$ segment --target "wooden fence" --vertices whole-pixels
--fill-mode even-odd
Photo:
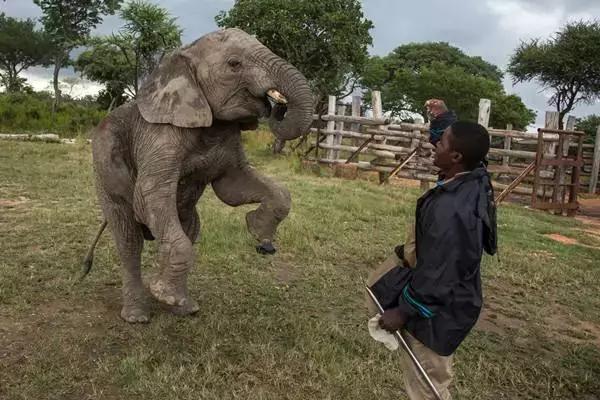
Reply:
[[[423,188],[437,180],[437,171],[432,162],[431,151],[434,147],[429,143],[428,124],[392,123],[383,116],[380,92],[373,91],[371,108],[374,116],[368,118],[361,115],[361,97],[353,97],[351,107],[337,103],[335,96],[330,96],[327,114],[320,116],[314,115],[315,123],[311,131],[311,148],[306,154],[307,159],[345,168],[380,172],[380,181],[386,180],[386,174],[392,173],[416,148],[416,153],[397,174],[398,177],[420,181]],[[538,134],[514,130],[511,126],[501,129],[489,127],[489,118],[492,105],[489,99],[481,99],[479,106],[479,123],[487,127],[490,134],[491,144],[488,169],[492,174],[496,189],[503,189],[526,169],[530,163],[536,159]],[[600,126],[594,144],[583,144],[584,165],[581,171],[580,189],[595,194],[598,188],[598,177],[600,170]],[[555,154],[558,141],[558,134],[544,133],[544,154]],[[513,192],[518,194],[529,195],[533,194],[533,176],[525,179]],[[558,112],[547,112],[545,128],[558,130]],[[566,143],[563,149],[564,153],[576,151],[577,143]],[[553,182],[555,171],[542,171],[542,178]],[[573,131],[576,119],[570,116],[564,129]],[[560,176],[559,180],[564,180],[566,176]],[[560,170],[561,175],[569,174]]]

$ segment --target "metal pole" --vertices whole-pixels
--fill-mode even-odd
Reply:
[[[403,336],[399,331],[395,331],[394,334],[399,343],[408,354],[415,365],[424,379],[427,383],[432,393],[433,393],[437,400],[443,400],[436,388],[416,357],[406,342]],[[384,310],[376,297],[369,287],[365,285],[365,288],[381,314],[383,315]]]

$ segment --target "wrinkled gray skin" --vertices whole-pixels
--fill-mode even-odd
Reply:
[[[139,92],[137,100],[113,111],[93,132],[93,156],[97,191],[104,215],[112,232],[122,262],[123,298],[122,318],[131,323],[148,322],[150,317],[141,276],[140,261],[144,239],[156,238],[159,244],[160,273],[150,285],[150,294],[179,314],[190,314],[198,311],[198,304],[188,295],[187,276],[194,262],[194,243],[199,237],[200,223],[195,206],[207,185],[211,185],[219,199],[231,206],[260,202],[259,207],[246,215],[247,229],[258,241],[260,250],[270,251],[277,227],[290,211],[290,194],[284,187],[261,175],[248,164],[241,143],[240,131],[256,125],[258,117],[270,117],[270,124],[277,137],[286,140],[296,138],[309,128],[312,116],[312,96],[306,79],[294,67],[275,55],[255,39],[241,30],[229,29],[209,34],[164,59]],[[287,111],[278,106],[272,109],[265,93],[274,88],[287,99]]]

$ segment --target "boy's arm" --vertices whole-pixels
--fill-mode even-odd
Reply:
[[[448,109],[444,101],[439,99],[430,99],[426,101],[425,105],[430,122],[430,127],[429,131],[430,137],[430,143],[435,144],[440,140],[444,130],[455,122],[456,122],[457,118],[456,114],[452,111]]]

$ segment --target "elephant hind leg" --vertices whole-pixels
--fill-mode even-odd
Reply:
[[[130,206],[123,204],[116,204],[106,200],[103,207],[105,216],[112,233],[121,260],[122,278],[122,291],[123,305],[120,316],[129,323],[147,323],[150,319],[150,312],[145,287],[144,289],[141,273],[141,254],[143,247],[143,234],[139,223],[135,221],[133,210]]]

